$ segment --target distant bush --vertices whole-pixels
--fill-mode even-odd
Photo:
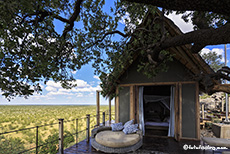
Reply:
[[[0,136],[0,144],[1,142],[0,150],[0,154],[19,154],[17,153],[21,152],[25,150],[24,143],[20,138],[5,138],[4,136]]]
[[[214,123],[220,123],[221,121],[222,120],[216,119],[215,118]]]
[[[23,129],[30,127],[33,127],[37,125],[42,125],[46,124],[57,123],[58,119],[70,120],[79,118],[87,116],[85,114],[96,115],[96,106],[33,106],[6,106],[2,105],[0,108],[1,109],[0,128],[1,133],[9,131],[10,129],[14,130]],[[16,148],[20,149],[24,148],[28,150],[29,147],[35,147],[36,132],[36,128],[29,132],[25,131],[19,131],[15,133],[10,133],[7,137],[12,137],[3,144],[3,140],[0,141],[0,154],[4,153],[5,154],[17,153]],[[39,127],[38,134],[39,145],[45,144],[45,140],[48,140],[48,135],[51,136],[58,133],[58,124],[51,126],[45,126]],[[72,134],[76,133],[76,126],[75,121],[71,122],[68,122],[64,124],[65,129],[72,133]],[[78,131],[86,129],[86,119],[78,119]],[[78,142],[85,139],[85,130],[79,134]],[[3,151],[2,149],[9,149],[11,142],[14,146],[12,152],[7,152]],[[97,122],[95,117],[91,119],[91,127]],[[108,110],[108,106],[101,106],[101,111]],[[54,139],[56,139],[55,148],[57,148],[58,142],[58,137]],[[42,154],[48,154],[49,152],[39,152]],[[17,137],[21,138],[13,140],[12,138],[16,138]],[[67,147],[70,145],[68,140],[68,145],[64,145]],[[0,137],[2,140],[2,134]],[[49,136],[49,140],[52,138]],[[41,151],[42,147],[40,147],[40,151]],[[29,152],[33,153],[33,150]],[[111,109],[114,110],[114,107]],[[45,147],[44,145],[43,151]],[[15,144],[18,143],[18,145]]]
[[[56,133],[52,135],[50,135],[49,134],[48,139],[44,140],[46,141],[41,143],[43,145],[44,145],[39,152],[39,153],[44,154],[42,153],[50,154],[54,154],[58,153],[58,147],[59,135],[60,134]],[[70,143],[74,142],[74,138],[73,136],[69,131],[65,131],[64,134],[64,148],[67,148],[68,147]]]
[[[205,128],[208,129],[212,129],[212,123],[208,122],[205,123]]]

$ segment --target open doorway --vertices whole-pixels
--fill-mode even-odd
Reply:
[[[170,100],[171,92],[171,86],[169,85],[163,85],[161,86],[145,86],[143,89],[143,111],[145,132],[145,136],[169,136],[170,118],[171,114],[170,107],[171,98]]]

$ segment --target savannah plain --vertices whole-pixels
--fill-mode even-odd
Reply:
[[[65,147],[68,147],[76,143],[76,119],[79,118],[77,130],[82,132],[78,134],[78,141],[85,139],[86,119],[86,115],[91,114],[90,121],[91,129],[96,123],[96,106],[67,106],[69,105],[61,106],[51,106],[47,105],[41,106],[34,105],[28,106],[13,106],[10,105],[6,106],[0,106],[0,133],[10,132],[8,131],[23,130],[21,131],[4,134],[0,134],[0,154],[13,153],[17,153],[32,148],[36,146],[36,126],[38,126],[38,144],[40,153],[55,153],[57,149],[58,137],[58,119],[64,119],[64,137],[66,134],[66,140]],[[108,115],[109,106],[100,106],[101,115],[100,122],[102,122],[102,112],[106,111],[106,120],[110,119]],[[34,153],[35,149],[25,152],[26,153]],[[114,112],[114,106],[112,106],[112,112]],[[53,148],[53,151],[45,151]],[[114,114],[111,118],[114,119]],[[39,146],[44,145],[45,146]]]

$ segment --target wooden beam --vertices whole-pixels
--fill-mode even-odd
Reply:
[[[109,99],[109,124],[111,124],[111,99]]]
[[[119,121],[119,95],[118,97],[119,92],[119,88],[117,86],[116,91],[115,104],[115,122],[118,123]]]
[[[135,96],[136,110],[136,123],[140,124],[139,123],[139,87],[137,86],[135,86],[135,92],[136,98]],[[230,111],[230,110],[229,109],[229,111]]]
[[[179,118],[178,125],[179,139],[178,141],[180,141],[180,140],[182,136],[182,83],[179,83],[179,106],[178,104],[179,108]]]
[[[201,104],[202,115],[202,119],[206,118],[205,117],[204,110],[204,104],[205,103]]]
[[[195,81],[180,81],[178,82],[159,82],[153,83],[155,82],[143,83],[137,83],[123,84],[119,84],[119,87],[123,87],[138,86],[148,86],[163,85],[176,85],[177,83],[186,84],[194,84],[197,82]]]
[[[199,141],[200,139],[200,110],[199,95],[199,83],[198,82],[195,84],[196,88],[196,100],[195,104],[196,110],[196,137]]]
[[[178,142],[180,140],[179,135],[180,131],[179,133],[179,92],[178,94],[179,87],[177,83],[175,86],[174,103],[175,119],[174,132],[175,138]]]
[[[227,106],[229,106],[229,110],[228,110],[230,113],[230,104]],[[230,102],[230,95],[228,99]],[[223,100],[222,101],[223,103]]]
[[[133,85],[131,86],[130,87],[130,120],[135,119],[135,90],[134,92],[135,88],[134,87],[136,86]]]
[[[97,107],[96,105],[97,115],[97,126],[99,126],[100,122],[100,91],[96,91],[96,99],[97,103],[96,101]]]

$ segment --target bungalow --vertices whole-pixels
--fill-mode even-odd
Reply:
[[[128,62],[116,77],[114,86],[110,86],[110,92],[107,94],[116,93],[115,98],[115,122],[125,122],[133,118],[137,124],[138,123],[145,136],[152,136],[152,135],[173,137],[177,140],[186,139],[200,140],[200,126],[199,103],[199,92],[204,91],[205,89],[205,82],[200,82],[195,78],[200,74],[212,74],[214,72],[198,54],[192,54],[190,50],[191,49],[190,45],[183,45],[185,46],[172,47],[166,50],[172,55],[173,60],[167,62],[168,68],[166,72],[159,72],[156,76],[149,78],[142,73],[137,71],[138,69],[139,60],[138,51],[135,52],[132,62]],[[168,18],[164,17],[164,23],[169,36],[181,35],[182,33],[178,27]],[[143,22],[150,18],[153,18],[153,14],[149,13]]]

